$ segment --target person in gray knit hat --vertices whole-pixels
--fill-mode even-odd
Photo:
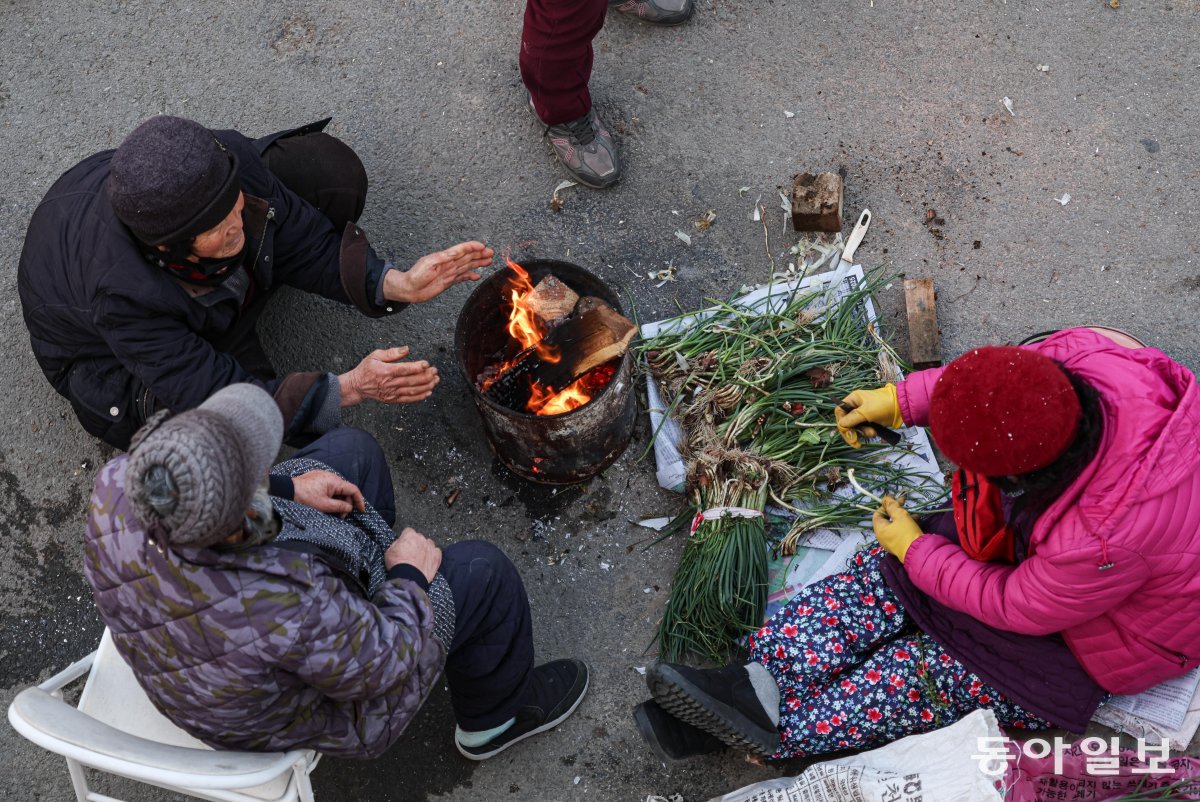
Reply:
[[[261,531],[265,529],[261,505],[252,506],[260,489],[265,489],[268,472],[279,449],[282,435],[282,416],[262,390],[245,383],[224,388],[193,411],[173,417],[166,410],[157,414],[138,434],[132,445],[132,454],[127,474],[127,489],[136,517],[145,527],[162,529],[170,545],[207,547],[222,542],[246,522]]]
[[[422,257],[404,271],[379,257],[356,222],[364,206],[368,179],[361,161],[347,145],[322,131],[328,120],[254,140],[232,130],[212,130],[196,121],[165,115],[150,118],[135,128],[117,148],[92,155],[57,179],[32,216],[18,268],[19,294],[34,353],[48,380],[67,399],[86,430],[116,447],[127,448],[132,434],[158,410],[191,410],[221,387],[250,381],[270,392],[283,417],[285,440],[298,444],[340,425],[340,409],[370,399],[391,404],[423,401],[439,383],[438,371],[427,360],[411,360],[407,347],[376,349],[348,372],[300,371],[278,376],[254,329],[264,307],[277,288],[286,284],[355,307],[370,318],[388,315],[411,303],[427,301],[460,282],[478,280],[478,270],[492,262],[493,250],[473,240]]]
[[[279,751],[301,747],[346,757],[376,757],[398,739],[440,677],[445,674],[456,719],[455,745],[468,759],[483,760],[568,718],[588,689],[589,670],[581,660],[559,659],[534,667],[530,608],[521,579],[513,563],[492,544],[469,540],[440,548],[412,527],[394,535],[395,503],[390,472],[379,446],[369,434],[355,428],[336,428],[271,469],[283,432],[283,418],[269,394],[252,384],[234,384],[188,412],[155,414],[133,438],[130,452],[105,464],[94,483],[85,539],[85,574],[113,641],[155,706],[176,725],[216,748]]]

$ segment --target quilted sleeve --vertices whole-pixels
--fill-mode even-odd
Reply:
[[[1104,614],[1140,588],[1149,577],[1149,567],[1138,553],[1114,546],[1108,546],[1109,568],[1098,557],[1101,551],[1092,545],[1046,556],[1035,555],[1015,566],[975,561],[961,547],[938,535],[922,535],[910,546],[903,565],[915,584],[938,601],[997,628],[1028,635],[1056,633]]]
[[[939,367],[911,373],[906,380],[897,384],[897,396],[902,418],[907,426],[929,426],[929,405],[933,389],[944,368]]]

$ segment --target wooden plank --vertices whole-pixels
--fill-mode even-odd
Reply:
[[[914,368],[921,369],[942,365],[940,337],[936,308],[936,297],[932,278],[905,279],[904,286],[910,345],[910,361]]]
[[[794,177],[791,206],[794,229],[799,232],[819,232],[836,233],[841,231],[844,187],[841,176],[835,173],[801,173]]]

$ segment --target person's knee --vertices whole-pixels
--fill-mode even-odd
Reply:
[[[373,435],[363,429],[352,427],[339,427],[328,432],[323,437],[330,446],[340,452],[370,459],[383,459],[383,450]]]
[[[471,540],[456,542],[443,549],[443,572],[452,588],[458,583],[467,582],[474,586],[490,586],[494,591],[502,587],[523,587],[518,570],[509,557],[498,547],[485,541]]]
[[[338,231],[348,222],[356,222],[363,210],[368,189],[368,180],[365,167],[355,151],[342,141],[324,132],[313,133],[284,138],[273,144],[263,155],[268,167],[287,187],[317,208],[331,220]]]
[[[495,545],[489,542],[480,540],[469,540],[453,543],[443,551],[453,552],[456,558],[472,561],[483,560],[491,566],[504,572],[516,570],[515,566],[505,552]]]

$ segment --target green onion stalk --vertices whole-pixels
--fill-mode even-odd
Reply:
[[[663,658],[676,661],[687,651],[718,663],[730,657],[742,636],[760,627],[765,606],[769,550],[792,554],[807,533],[820,529],[860,529],[876,506],[869,498],[845,492],[849,470],[874,493],[909,497],[911,510],[919,514],[942,505],[945,491],[922,474],[893,463],[897,448],[874,442],[853,450],[837,433],[833,409],[852,391],[896,380],[900,361],[866,317],[864,301],[888,279],[874,270],[858,288],[833,303],[824,291],[795,291],[769,307],[746,310],[729,302],[717,303],[714,314],[695,325],[671,327],[640,345],[641,353],[686,438],[680,449],[688,466],[687,497],[696,513],[721,507],[745,507],[761,514],[754,518],[729,517],[703,521],[685,545],[657,637]],[[790,530],[776,542],[768,542],[764,514],[770,503],[794,516]]]

